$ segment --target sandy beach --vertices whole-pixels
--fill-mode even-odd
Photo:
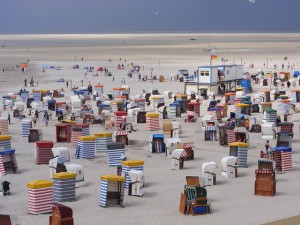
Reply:
[[[209,65],[210,52],[204,50],[215,46],[219,58],[229,59],[226,64],[243,64],[245,72],[254,72],[258,69],[275,72],[300,70],[299,34],[243,34],[200,34],[88,35],[0,35],[0,97],[10,92],[17,92],[24,88],[24,78],[29,81],[32,76],[38,87],[25,87],[28,91],[46,89],[51,90],[63,88],[65,97],[56,100],[70,102],[70,97],[73,93],[64,82],[56,82],[61,78],[69,81],[74,87],[81,87],[81,79],[86,87],[90,81],[92,85],[99,83],[104,84],[104,92],[108,93],[115,87],[121,86],[122,78],[130,88],[130,96],[140,95],[143,89],[149,91],[153,88],[158,88],[159,92],[170,91],[174,93],[183,93],[184,83],[177,81],[171,81],[171,75],[181,69],[188,69],[191,74],[201,65]],[[72,158],[71,163],[83,165],[86,185],[76,189],[76,201],[62,203],[72,208],[75,224],[80,225],[100,224],[123,225],[173,224],[238,225],[257,225],[300,214],[297,199],[300,199],[299,185],[300,155],[298,151],[300,140],[299,135],[300,115],[293,113],[294,131],[293,151],[292,158],[294,171],[276,175],[277,191],[275,197],[265,197],[254,195],[255,172],[260,151],[264,149],[265,140],[261,139],[261,133],[250,133],[250,143],[247,168],[239,168],[237,179],[226,179],[221,176],[220,162],[222,157],[229,155],[229,147],[221,146],[218,141],[204,141],[204,132],[201,128],[201,118],[208,114],[207,109],[210,100],[202,100],[200,117],[196,123],[185,123],[186,113],[176,120],[182,123],[182,133],[179,138],[184,142],[194,142],[195,160],[185,161],[184,170],[170,170],[170,159],[163,154],[149,154],[149,135],[163,133],[162,128],[158,131],[146,131],[146,124],[137,124],[136,131],[129,134],[129,145],[125,147],[127,159],[137,159],[146,161],[144,168],[146,183],[146,189],[144,197],[125,196],[126,208],[115,207],[103,208],[99,206],[100,186],[100,177],[105,174],[116,174],[116,167],[108,167],[108,155],[96,153],[94,160]],[[23,138],[21,132],[21,120],[12,117],[12,122],[9,126],[9,132],[12,137],[12,148],[16,149],[16,155],[20,172],[16,174],[8,174],[3,178],[11,183],[11,196],[0,197],[0,214],[19,215],[20,225],[47,225],[49,214],[41,215],[28,215],[27,182],[39,179],[49,179],[48,165],[36,165],[34,155],[34,143],[28,143],[27,138]],[[208,200],[212,207],[212,214],[200,216],[184,216],[178,211],[180,196],[186,183],[186,176],[201,176],[201,164],[214,160],[219,166],[217,173],[217,185],[206,187]],[[141,66],[141,74],[150,76],[152,68],[155,76],[165,75],[166,82],[153,81],[139,82],[137,75],[131,78],[127,76],[130,62]],[[43,129],[43,140],[55,141],[55,126],[58,122],[56,116],[47,127],[39,120],[36,127]],[[112,74],[112,78],[95,71],[87,73],[86,79],[84,66],[93,67],[106,67]],[[91,124],[90,129],[91,134],[106,130],[97,124]],[[253,83],[254,94],[266,89],[274,89],[273,85],[266,88]],[[255,117],[260,124],[263,113],[253,113],[249,119],[252,125]],[[75,148],[71,148],[69,143],[55,143],[55,147],[68,146],[72,157],[75,153]],[[22,73],[21,68],[16,66],[29,60],[26,72]],[[61,67],[61,69],[46,69],[42,72],[42,65]],[[297,81],[297,86],[285,90],[290,97],[291,90],[300,89]],[[96,101],[90,100],[93,110],[97,112]],[[212,65],[223,65],[222,60],[215,60]],[[117,70],[118,63],[125,66],[125,70]],[[235,110],[231,104],[228,108],[228,115]],[[74,64],[79,64],[80,69],[71,69]],[[276,139],[270,141],[271,146],[276,146]],[[222,95],[215,97],[223,102]],[[7,116],[7,112],[1,112],[1,116]],[[287,65],[296,65],[288,70]],[[249,68],[249,64],[254,64],[254,68]],[[274,71],[275,63],[279,68]],[[26,117],[30,117],[26,108]],[[168,98],[166,104],[172,103]],[[276,105],[271,97],[275,110]],[[281,69],[283,63],[285,68]],[[112,62],[107,61],[111,58]]]

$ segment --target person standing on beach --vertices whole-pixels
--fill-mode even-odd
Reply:
[[[32,120],[34,124],[34,127],[36,127],[37,119],[35,114]]]
[[[115,78],[116,77],[113,77],[112,82],[114,82]]]
[[[83,88],[83,80],[81,80],[81,84]]]
[[[24,82],[24,86],[27,87],[27,79],[25,79]]]
[[[66,81],[66,85],[68,89],[68,81]]]

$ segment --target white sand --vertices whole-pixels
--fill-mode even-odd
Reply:
[[[183,93],[183,84],[177,81],[160,83],[156,81],[139,83],[137,77],[130,79],[127,76],[128,69],[117,71],[116,67],[121,56],[124,66],[130,62],[144,66],[143,74],[150,75],[150,68],[154,68],[154,75],[163,75],[167,78],[179,69],[187,68],[191,73],[200,65],[209,64],[209,53],[200,49],[216,45],[219,57],[229,58],[228,63],[240,63],[242,58],[246,71],[249,64],[253,62],[256,68],[262,68],[268,57],[269,67],[283,63],[283,57],[288,56],[288,62],[297,64],[299,53],[299,34],[247,34],[203,35],[189,34],[187,35],[126,35],[109,37],[108,35],[80,36],[71,37],[67,36],[0,36],[0,43],[4,43],[5,47],[0,49],[0,96],[13,92],[18,92],[23,86],[23,79],[33,76],[40,86],[33,89],[55,89],[64,87],[66,98],[56,100],[68,100],[71,93],[64,83],[54,82],[60,78],[72,81],[74,86],[79,86],[85,72],[82,66],[106,66],[117,79],[112,84],[112,77],[93,77],[91,72],[84,82],[86,86],[89,80],[93,84],[102,83],[106,92],[121,85],[121,78],[126,78],[126,84],[130,85],[132,95],[140,94],[142,89],[149,91],[152,87],[158,88],[161,93],[166,90]],[[109,173],[116,173],[116,167],[108,167],[108,160],[106,154],[96,154],[95,160],[85,160],[71,159],[72,163],[84,165],[86,186],[76,189],[76,201],[64,203],[73,209],[75,224],[81,225],[96,224],[164,224],[203,224],[207,225],[226,224],[230,225],[251,224],[259,224],[290,216],[300,214],[298,205],[300,181],[298,177],[300,168],[300,156],[297,151],[299,146],[299,115],[294,114],[293,172],[276,176],[277,180],[277,194],[273,197],[254,196],[255,170],[257,166],[257,160],[265,142],[258,133],[250,133],[250,149],[248,155],[248,168],[239,168],[239,178],[228,180],[220,176],[220,170],[217,174],[217,185],[207,187],[208,201],[212,204],[213,214],[195,217],[181,215],[178,210],[180,195],[183,190],[186,175],[201,176],[201,166],[203,162],[214,161],[220,166],[221,158],[229,155],[229,148],[220,146],[218,142],[204,142],[204,133],[201,129],[200,118],[197,123],[184,123],[184,116],[176,119],[182,122],[183,132],[180,137],[183,142],[195,141],[195,160],[185,162],[184,170],[170,171],[170,159],[163,154],[150,154],[148,138],[153,133],[162,133],[162,131],[151,132],[145,131],[145,124],[139,124],[135,133],[129,134],[130,142],[135,144],[126,146],[126,154],[129,159],[145,160],[146,192],[143,197],[126,197],[126,208],[117,207],[103,208],[99,207],[100,183],[100,176]],[[12,145],[16,150],[20,174],[8,174],[5,179],[11,182],[11,195],[0,199],[0,213],[15,214],[19,216],[22,225],[29,224],[41,225],[48,224],[48,215],[39,215],[35,216],[27,214],[27,182],[38,179],[49,179],[48,165],[36,165],[34,157],[34,144],[21,137],[21,125],[19,120],[14,118],[9,128],[12,139]],[[39,123],[38,127],[43,128],[43,139],[55,141],[55,119],[48,128]],[[24,75],[19,68],[2,73],[2,68],[9,68],[30,58],[29,68]],[[45,74],[41,70],[41,64],[63,66],[63,70],[46,70]],[[104,130],[98,125],[90,125],[91,134]],[[208,100],[201,105],[201,116],[206,115]],[[82,69],[76,70],[70,69],[77,62]],[[262,114],[251,115],[261,121]],[[66,143],[59,143],[54,146],[70,146]],[[255,85],[255,91],[266,88]],[[271,145],[275,147],[275,140],[271,140]],[[108,58],[112,58],[113,62],[108,64]],[[90,101],[96,111],[95,102]],[[215,65],[224,63],[220,62],[212,62]],[[235,110],[230,106],[228,112]],[[197,38],[191,42],[189,38]],[[74,155],[74,148],[70,151]],[[80,61],[83,56],[84,62]]]

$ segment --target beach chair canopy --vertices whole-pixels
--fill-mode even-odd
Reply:
[[[235,165],[237,161],[237,157],[231,156],[226,156],[228,157],[223,157],[221,160],[222,171],[227,171],[227,166],[233,166],[231,167],[235,166]]]

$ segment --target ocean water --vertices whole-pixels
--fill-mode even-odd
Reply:
[[[138,45],[154,45],[187,44],[194,43],[205,44],[208,46],[212,46],[221,43],[255,43],[266,42],[270,43],[274,42],[283,43],[299,42],[300,34],[294,33],[166,33],[159,33],[149,34],[141,33],[139,34],[14,34],[0,35],[0,46],[22,46],[26,47],[35,46],[87,46],[91,45],[106,46],[110,46],[123,44]]]

